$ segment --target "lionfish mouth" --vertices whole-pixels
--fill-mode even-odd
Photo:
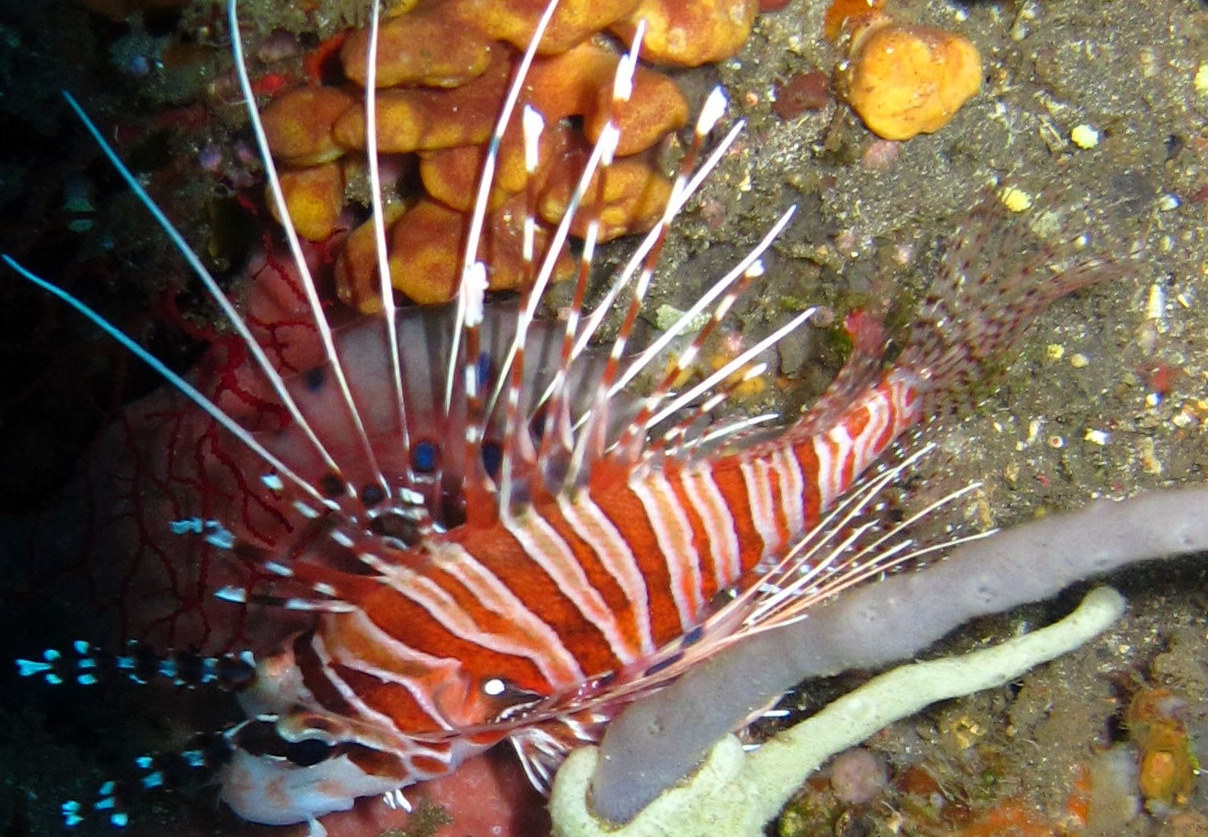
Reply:
[[[221,798],[244,820],[269,824],[312,823],[371,795],[406,808],[405,787],[452,774],[469,757],[507,740],[534,786],[544,791],[571,748],[598,740],[611,717],[743,637],[791,622],[838,591],[918,561],[938,546],[918,546],[881,507],[884,489],[932,448],[923,444],[873,474],[869,469],[922,423],[969,402],[1030,321],[1051,301],[1104,275],[1094,260],[1069,260],[1040,288],[1030,277],[1059,247],[1034,241],[1025,225],[991,236],[998,219],[983,205],[953,240],[902,349],[889,364],[885,327],[869,312],[855,311],[844,321],[853,352],[814,408],[782,428],[765,427],[771,417],[719,419],[733,393],[768,374],[766,356],[816,313],[803,309],[705,374],[700,363],[740,297],[765,275],[764,256],[795,215],[785,209],[756,244],[642,346],[636,340],[668,232],[741,133],[741,122],[715,138],[728,104],[720,87],[707,96],[648,230],[586,308],[600,241],[609,222],[605,183],[623,167],[624,116],[636,92],[646,21],[637,21],[612,62],[592,140],[567,156],[577,165],[554,220],[540,221],[538,185],[553,128],[527,97],[542,38],[559,21],[557,0],[546,5],[501,91],[463,227],[449,304],[428,310],[399,307],[392,284],[410,254],[391,250],[392,226],[416,208],[387,203],[379,112],[399,104],[377,85],[379,40],[402,16],[382,21],[375,1],[363,51],[364,90],[344,104],[361,125],[370,213],[346,240],[369,243],[356,298],[369,313],[333,317],[323,250],[304,241],[291,171],[275,161],[241,39],[237,1],[229,0],[228,16],[235,66],[281,232],[273,234],[246,300],[238,302],[186,242],[72,95],[65,99],[126,183],[171,240],[223,319],[220,336],[195,370],[182,374],[77,296],[3,255],[11,270],[82,315],[171,385],[132,408],[116,432],[137,431],[140,455],[104,476],[123,489],[113,512],[115,552],[142,536],[117,587],[140,616],[122,628],[147,640],[203,645],[205,652],[139,644],[117,654],[85,642],[18,662],[20,675],[87,686],[112,678],[235,691],[245,717],[220,732],[200,735],[179,753],[141,755],[127,778],[104,783],[93,800],[63,804],[67,826],[102,818],[124,826],[135,798],[183,782],[219,784]],[[495,195],[507,164],[522,172],[511,204],[521,280],[510,301],[492,301]],[[569,302],[552,322],[540,316],[551,284],[570,274]],[[928,505],[927,513],[963,497],[963,488]]]

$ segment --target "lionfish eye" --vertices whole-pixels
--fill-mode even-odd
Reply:
[[[411,463],[414,471],[423,474],[430,474],[435,471],[438,458],[438,447],[432,442],[425,439],[416,443],[411,452]]]
[[[481,689],[484,694],[502,707],[494,719],[498,722],[514,719],[535,705],[541,702],[544,696],[539,693],[526,690],[503,678],[494,677],[482,680]]]
[[[286,749],[285,757],[292,763],[301,767],[309,767],[319,763],[330,757],[333,747],[320,739],[309,738],[295,742],[290,742]]]
[[[520,687],[511,681],[503,678],[493,677],[482,681],[481,688],[484,695],[514,704],[528,705],[544,696],[540,693],[527,690]]]

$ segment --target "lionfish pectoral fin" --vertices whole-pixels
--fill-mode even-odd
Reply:
[[[239,689],[250,681],[255,671],[255,661],[250,651],[206,657],[192,651],[174,651],[162,654],[143,643],[130,641],[125,654],[116,654],[79,639],[69,650],[47,649],[40,660],[17,659],[18,676],[27,677],[41,676],[50,685],[74,684],[88,686],[124,678],[141,685],[162,678],[179,687],[189,688],[212,685],[228,689]]]
[[[553,782],[554,774],[572,749],[586,744],[595,743],[599,740],[599,734],[591,734],[585,728],[569,718],[527,728],[509,738],[531,785],[547,797]]]
[[[235,752],[234,735],[242,724],[222,732],[202,733],[192,736],[187,747],[177,752],[145,754],[134,759],[133,768],[122,777],[106,780],[98,787],[95,800],[86,803],[74,799],[63,802],[60,809],[65,828],[74,828],[92,819],[105,818],[112,827],[123,828],[130,824],[129,806],[148,794],[162,791],[197,789],[213,782]]]

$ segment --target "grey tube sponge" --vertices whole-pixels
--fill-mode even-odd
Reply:
[[[831,675],[848,669],[878,667],[913,656],[964,621],[1051,597],[1068,585],[1141,561],[1208,549],[1208,486],[1151,492],[1120,502],[1098,501],[1081,510],[1028,523],[958,548],[943,562],[856,588],[813,610],[802,622],[753,636],[692,669],[669,688],[628,708],[606,731],[592,780],[592,808],[603,820],[626,823],[653,800],[695,768],[716,743],[753,713],[804,679]]]
[[[886,725],[933,702],[1003,684],[1038,664],[1074,649],[1108,627],[1124,610],[1124,599],[1109,587],[1093,590],[1074,613],[1054,625],[983,650],[961,656],[902,666],[874,679],[748,754],[734,736],[726,736],[711,749],[703,765],[685,782],[666,791],[624,826],[600,821],[588,805],[591,774],[601,761],[597,747],[577,749],[558,772],[550,802],[554,837],[757,837],[810,773],[834,753],[858,743]]]

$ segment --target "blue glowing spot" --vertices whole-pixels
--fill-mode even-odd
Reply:
[[[78,814],[81,809],[81,805],[78,801],[70,800],[63,803],[61,807],[61,812],[64,819],[64,825],[69,828],[75,827],[83,822],[83,817]]]
[[[206,528],[209,532],[205,539],[207,543],[220,549],[229,550],[233,548],[235,544],[235,536],[217,521],[211,520],[206,522]]]
[[[196,517],[169,522],[170,531],[174,534],[180,535],[189,534],[201,534],[204,526],[204,521],[198,517]]]
[[[477,364],[476,372],[480,389],[485,387],[490,378],[491,372],[491,355],[485,350],[480,353]]]
[[[412,467],[415,472],[423,474],[429,474],[435,471],[438,457],[438,449],[434,443],[427,440],[416,442],[412,450]]]
[[[325,381],[326,371],[321,367],[316,367],[304,373],[304,379],[305,385],[309,391],[316,392],[321,389]]]
[[[501,468],[502,458],[502,447],[497,443],[492,441],[488,441],[483,444],[481,453],[484,467],[487,474],[493,478],[497,477]]]
[[[51,669],[51,664],[43,662],[20,659],[15,660],[18,670],[19,676],[23,677],[27,677],[47,671]]]

